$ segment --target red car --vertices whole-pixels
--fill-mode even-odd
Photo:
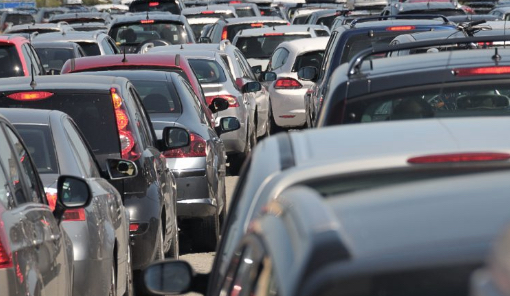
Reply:
[[[30,43],[26,38],[19,36],[9,36],[0,36],[0,78],[20,76],[28,76],[32,75],[32,64],[33,66],[33,75],[44,75],[45,71],[36,52]]]
[[[157,70],[162,71],[175,72],[179,74],[189,82],[193,89],[196,95],[200,98],[205,110],[209,111],[207,116],[212,125],[215,126],[213,117],[207,105],[202,88],[186,57],[178,54],[174,55],[169,54],[159,55],[125,54],[127,55],[113,55],[86,57],[68,60],[62,67],[61,74],[82,72],[99,71],[126,70]]]

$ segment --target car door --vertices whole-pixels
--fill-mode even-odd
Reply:
[[[18,136],[10,126],[0,122],[0,167],[3,171],[7,181],[4,188],[12,192],[7,201],[7,211],[1,216],[5,229],[8,229],[13,264],[16,271],[16,285],[25,290],[25,295],[70,295],[72,286],[71,271],[72,258],[66,245],[69,241],[58,224],[49,208],[40,179],[26,149]]]

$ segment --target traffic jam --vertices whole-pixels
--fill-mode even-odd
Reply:
[[[510,139],[503,137],[510,129],[510,30],[510,1],[506,0],[332,0],[123,0],[116,3],[94,0],[4,1],[0,6],[0,296],[142,296],[146,295],[265,296],[510,296]],[[207,259],[197,265],[196,256]]]

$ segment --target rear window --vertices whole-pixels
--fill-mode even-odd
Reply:
[[[294,64],[293,69],[292,71],[296,72],[303,67],[311,66],[320,69],[320,67],[322,63],[325,50],[321,50],[319,51],[308,52],[298,56]]]
[[[189,62],[195,73],[200,83],[221,83],[227,80],[224,72],[220,65],[217,61],[213,60],[189,59]]]
[[[180,8],[175,1],[163,1],[159,0],[157,1],[134,1],[130,3],[129,10],[131,12],[156,11],[167,11],[173,14],[179,15],[181,12]]]
[[[5,23],[11,23],[14,25],[18,25],[25,24],[34,23],[34,19],[31,15],[23,14],[9,14],[6,16]]]
[[[57,48],[35,48],[36,51],[45,69],[47,70],[51,69],[60,70],[66,61],[73,58],[73,49]]]
[[[510,85],[506,82],[489,81],[472,81],[451,86],[444,84],[430,85],[416,90],[402,89],[386,92],[380,92],[376,95],[365,96],[348,100],[344,114],[349,114],[348,118],[344,118],[344,123],[358,123],[410,119],[441,117],[495,116],[510,116]]]
[[[201,36],[204,26],[208,24],[202,23],[199,24],[190,24],[190,25],[195,36],[195,38],[199,38]]]
[[[308,38],[312,37],[308,34],[289,34],[283,35],[272,35],[253,37],[244,37],[238,38],[236,45],[242,52],[246,58],[269,58],[274,51],[277,46],[283,42],[288,41],[304,38]]]
[[[54,144],[49,126],[41,125],[27,125],[17,124],[15,126],[22,138],[40,174],[58,174],[59,172],[57,164],[57,157],[56,157]]]
[[[363,50],[374,46],[387,45],[392,41],[394,37],[406,33],[411,33],[415,31],[401,32],[403,31],[397,31],[393,32],[386,32],[382,33],[374,32],[373,38],[366,33],[362,33],[355,35],[351,36],[346,43],[346,44],[342,53],[341,60],[340,64],[350,61],[356,54]]]
[[[321,17],[317,20],[317,24],[321,24],[327,26],[329,28],[331,28],[334,21],[337,16],[338,15],[332,15],[330,16]]]
[[[206,17],[211,18],[235,18],[236,16],[231,12],[230,11],[226,12],[211,12],[205,11],[200,13],[194,14],[188,14],[187,13],[186,18],[190,19],[193,18],[202,18]]]
[[[64,112],[71,116],[81,130],[88,141],[95,155],[102,154],[118,154],[120,151],[119,140],[113,106],[111,97],[109,92],[99,93],[93,93],[89,90],[73,90],[67,91],[60,91],[50,90],[55,94],[47,99],[32,101],[19,101],[4,97],[0,97],[0,106],[10,108],[27,108],[57,110]]]
[[[227,39],[232,40],[233,40],[237,33],[242,30],[249,29],[265,27],[271,27],[276,26],[287,25],[287,23],[277,22],[263,22],[259,23],[250,23],[231,25],[227,26]]]
[[[236,8],[236,13],[238,17],[249,17],[256,16],[256,15],[253,9],[248,7],[246,8]]]
[[[191,41],[183,24],[178,22],[163,22],[160,21],[152,23],[142,23],[140,22],[128,24],[124,24],[113,27],[108,34],[116,41],[117,45],[136,45],[149,40],[162,39],[174,44],[183,44],[191,42]]]
[[[297,25],[300,24],[306,24],[306,21],[309,15],[307,14],[303,14],[305,15],[300,15],[295,17],[293,20],[293,24]]]
[[[20,59],[19,58],[18,53],[14,45],[10,45],[2,46],[0,44],[0,78],[12,77],[19,76],[24,76],[24,74]]]
[[[96,56],[101,55],[101,52],[98,44],[97,43],[89,42],[77,42],[83,49],[86,55],[89,56]]]
[[[329,32],[325,30],[317,29],[315,30],[314,30],[317,37],[326,37],[330,36]]]
[[[172,87],[170,87],[166,81],[158,81],[136,80],[131,80],[142,100],[143,105],[148,113],[181,113],[181,106],[178,95]]]
[[[449,16],[462,15],[466,15],[466,11],[465,13],[462,9],[430,9],[426,10],[417,10],[405,11],[398,13],[401,14],[407,14],[405,15],[414,14],[427,14],[438,15]]]

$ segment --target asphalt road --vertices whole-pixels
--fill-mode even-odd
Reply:
[[[180,256],[180,259],[188,261],[193,267],[195,271],[201,273],[205,273],[209,272],[212,266],[215,254],[214,252],[204,253],[195,253],[191,252]],[[237,181],[238,177],[236,176],[227,176],[226,179],[227,204],[230,204],[231,196]],[[186,296],[197,295],[201,295],[194,293],[185,294]]]

